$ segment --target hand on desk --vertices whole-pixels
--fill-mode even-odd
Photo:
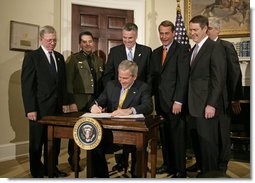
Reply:
[[[132,110],[129,108],[127,109],[118,109],[112,112],[111,115],[114,116],[122,116],[131,115],[132,114]]]

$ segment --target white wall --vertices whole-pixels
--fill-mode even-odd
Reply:
[[[1,0],[0,15],[1,18],[0,23],[1,27],[0,32],[0,48],[1,52],[0,57],[0,101],[1,105],[0,112],[1,119],[0,138],[0,159],[8,159],[20,154],[27,153],[28,149],[27,147],[28,135],[28,122],[24,116],[24,112],[20,87],[20,81],[21,67],[24,55],[24,52],[14,51],[9,51],[9,42],[10,20],[35,24],[42,26],[47,24],[55,26],[58,32],[60,31],[60,0],[46,0],[42,1],[38,0]],[[59,41],[57,49],[61,46]]]

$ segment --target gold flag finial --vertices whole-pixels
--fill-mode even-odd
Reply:
[[[180,0],[176,0],[177,2],[177,11],[181,11],[180,4]]]

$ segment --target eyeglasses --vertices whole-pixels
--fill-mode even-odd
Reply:
[[[57,39],[45,39],[44,37],[44,40],[48,43],[56,43],[57,41]]]

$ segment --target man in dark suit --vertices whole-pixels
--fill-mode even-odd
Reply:
[[[121,115],[142,114],[147,115],[151,114],[153,108],[151,95],[149,87],[146,83],[136,80],[137,78],[138,68],[136,63],[128,60],[124,60],[119,64],[118,69],[118,80],[115,80],[108,82],[103,92],[99,97],[91,108],[91,113],[100,113],[103,111],[111,112],[112,116]],[[102,141],[98,147],[91,151],[92,156],[93,168],[92,172],[94,177],[99,177],[104,178],[109,177],[107,163],[105,157],[105,150],[109,145],[109,140],[110,136],[109,131],[105,130]],[[132,177],[136,177],[136,156],[132,157],[131,172]],[[131,152],[135,154],[135,146],[131,146]]]
[[[22,67],[21,80],[23,101],[26,115],[29,120],[29,147],[30,169],[32,177],[39,178],[47,174],[48,163],[47,152],[47,127],[37,122],[39,120],[44,116],[49,115],[54,115],[68,111],[67,100],[66,83],[65,66],[64,57],[59,53],[54,50],[57,40],[56,32],[54,28],[50,26],[44,26],[40,32],[40,38],[41,46],[37,50],[27,53],[25,56]],[[55,139],[54,144],[55,149],[54,157],[55,165],[58,164],[58,157],[60,150],[60,139]],[[55,177],[65,177],[67,174],[58,170],[57,166],[56,165],[54,174]],[[42,150],[44,144],[44,164],[41,162]]]
[[[150,47],[136,43],[137,38],[138,34],[138,28],[136,24],[132,23],[127,23],[123,28],[122,32],[122,36],[123,44],[119,45],[115,47],[111,48],[105,68],[104,74],[103,77],[103,85],[106,86],[107,82],[111,80],[117,80],[118,78],[118,66],[122,60],[129,59],[127,60],[133,61],[137,64],[139,69],[138,70],[137,80],[140,80],[146,82],[148,81],[149,71],[149,64],[150,58],[152,51]],[[115,156],[117,164],[112,168],[117,170],[120,171],[124,168],[125,172],[127,169],[128,153],[126,152],[123,154],[116,154]]]
[[[186,177],[185,166],[186,166],[185,155],[186,155],[185,148],[185,123],[184,106],[186,102],[186,97],[188,80],[189,64],[189,53],[185,46],[174,40],[175,32],[175,28],[173,23],[167,20],[161,22],[158,28],[160,38],[162,45],[154,50],[151,57],[150,66],[150,77],[149,82],[151,85],[152,90],[155,97],[155,103],[157,115],[161,115],[163,120],[160,130],[160,138],[162,147],[163,161],[163,165],[157,169],[157,173],[162,173],[166,172],[170,174],[175,178],[181,178]],[[165,58],[164,57],[165,51],[167,52]]]
[[[221,40],[218,36],[220,32],[220,19],[213,17],[209,17],[209,25],[207,33],[210,39],[214,40],[218,43],[223,45],[226,53],[227,69],[227,94],[224,95],[224,106],[225,110],[224,114],[220,115],[220,123],[219,121],[220,129],[220,138],[219,169],[224,173],[226,173],[228,161],[230,160],[231,152],[230,128],[231,118],[231,109],[234,114],[239,114],[241,110],[240,103],[239,101],[242,97],[241,72],[238,55],[232,43],[224,40]]]
[[[219,152],[219,170],[224,174],[226,173],[227,167],[231,154],[231,146],[230,134],[231,114],[232,111],[235,114],[239,114],[241,110],[240,103],[239,101],[242,97],[242,88],[241,79],[242,77],[237,53],[232,43],[221,39],[218,36],[220,32],[220,25],[221,27],[220,19],[213,17],[209,17],[209,25],[207,33],[210,39],[223,46],[226,55],[227,69],[227,90],[223,93],[224,109],[224,113],[221,114],[219,118],[219,127],[220,125],[219,131],[220,135]],[[196,171],[201,168],[197,165],[201,163],[197,163],[186,169],[189,171]]]
[[[219,138],[219,131],[218,129],[219,117],[224,111],[224,102],[222,97],[225,91],[227,67],[225,52],[223,46],[209,39],[207,35],[208,23],[208,18],[200,15],[199,15],[192,18],[189,23],[189,29],[191,38],[197,44],[193,47],[190,62],[189,84],[188,93],[188,107],[190,115],[190,120],[188,123],[192,137],[192,140],[196,157],[200,163],[199,167],[201,167],[201,172],[198,177],[202,177],[210,172],[216,171],[218,170]]]
[[[118,66],[122,60],[128,59],[133,61],[137,64],[139,69],[138,72],[137,80],[141,80],[142,81],[147,82],[148,78],[149,70],[149,64],[151,53],[152,51],[150,47],[136,43],[137,38],[138,34],[138,28],[136,24],[132,23],[128,23],[123,27],[122,34],[123,44],[117,46],[110,49],[110,53],[109,53],[107,62],[105,68],[103,79],[104,86],[106,86],[107,82],[111,80],[115,80],[118,79]]]
[[[79,40],[81,51],[74,54],[67,58],[66,67],[67,86],[67,90],[69,98],[70,108],[70,112],[74,112],[79,111],[88,112],[92,102],[97,98],[102,91],[102,78],[104,66],[103,60],[92,52],[94,47],[94,43],[93,36],[91,32],[85,31],[86,32],[81,32],[79,36]],[[73,154],[74,156],[74,140],[70,138],[68,145],[68,152],[69,156],[68,161],[70,165],[72,170],[74,171]],[[78,170],[81,170],[80,166]],[[80,155],[80,149],[79,152]]]

